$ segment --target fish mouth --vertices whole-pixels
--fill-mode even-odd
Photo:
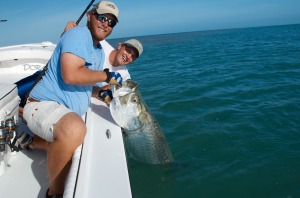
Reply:
[[[123,97],[124,96],[128,94],[133,93],[133,91],[129,88],[122,88],[124,87],[117,89],[113,94],[113,98]]]
[[[131,89],[133,91],[134,91],[138,88],[138,84],[134,81],[130,79],[129,79],[125,81],[125,85],[123,85],[123,87],[127,87]]]
[[[130,79],[129,79],[124,82],[123,81],[123,85],[122,87],[117,89],[113,94],[113,98],[122,97],[128,94],[134,93],[138,88],[138,84],[134,81]]]
[[[113,98],[109,106],[112,117],[116,123],[117,124],[121,127],[128,130],[133,129],[139,128],[140,123],[139,118],[141,111],[140,103],[139,98],[136,94],[134,89],[129,88],[125,82],[125,86],[122,87],[116,90],[113,94]]]
[[[131,118],[127,113],[128,113],[128,98],[132,92],[133,91],[129,88],[125,87],[122,87],[118,89],[113,93],[113,98],[109,106],[111,114],[114,120],[120,127],[125,128],[126,128],[127,124]]]

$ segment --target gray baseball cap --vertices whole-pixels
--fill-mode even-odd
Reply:
[[[142,45],[138,40],[134,39],[130,39],[124,42],[124,44],[125,44],[132,47],[136,49],[138,53],[138,57],[142,54],[143,50],[143,46]]]

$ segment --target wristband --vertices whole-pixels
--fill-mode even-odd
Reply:
[[[105,74],[106,72],[107,77],[105,81],[107,83],[109,83],[111,79],[111,73],[110,73],[108,68],[104,69]]]

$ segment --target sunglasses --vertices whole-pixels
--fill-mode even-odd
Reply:
[[[94,14],[99,21],[103,23],[107,21],[108,22],[108,26],[112,28],[117,24],[117,21],[113,19],[109,18],[106,16],[102,14],[94,13]]]
[[[138,53],[137,50],[134,48],[125,44],[124,45],[126,53],[131,54],[132,59],[135,60],[138,56],[137,57]]]

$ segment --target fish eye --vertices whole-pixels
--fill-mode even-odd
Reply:
[[[138,101],[138,97],[133,97],[131,101],[134,103],[138,103],[139,99]]]

